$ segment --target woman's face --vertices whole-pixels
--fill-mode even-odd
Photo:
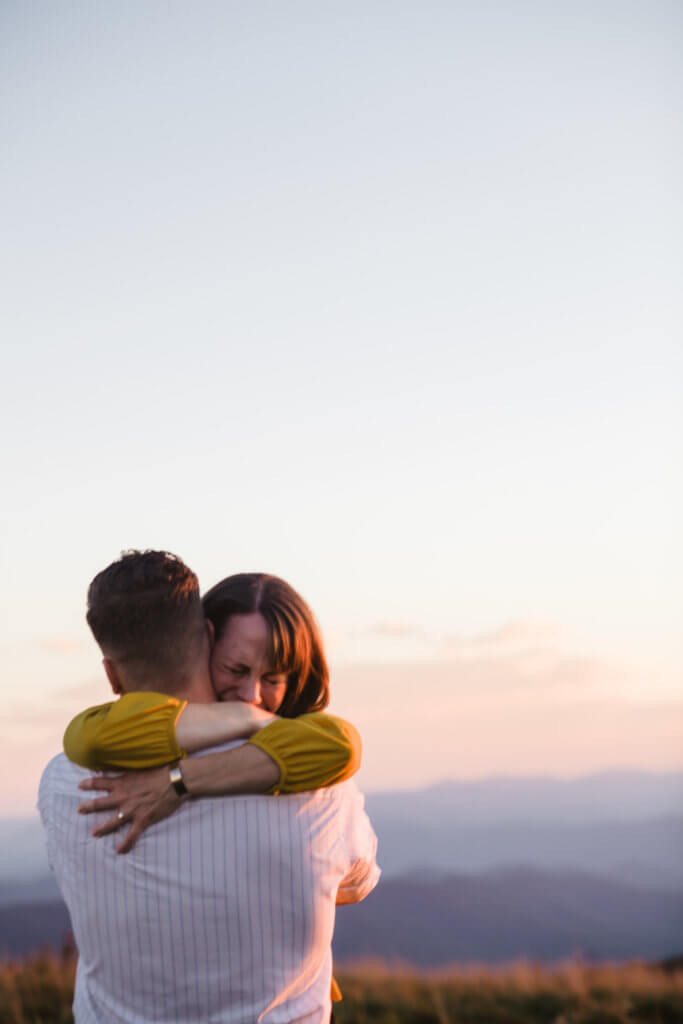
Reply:
[[[228,620],[221,635],[213,644],[209,669],[218,700],[229,701],[241,700],[272,712],[277,712],[285,696],[287,685],[287,675],[273,671],[269,656],[269,637],[268,624],[259,612],[247,614],[233,615]]]

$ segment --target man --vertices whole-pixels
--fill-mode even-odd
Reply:
[[[80,955],[74,1003],[75,1024],[165,1021],[186,1024],[211,1021],[238,1024],[299,1022],[313,1024],[330,1020],[331,943],[335,903],[362,899],[376,884],[375,837],[362,808],[362,800],[351,781],[312,793],[274,798],[249,796],[186,801],[176,813],[143,834],[131,854],[117,857],[115,836],[93,839],[91,821],[76,813],[82,796],[77,783],[88,774],[59,755],[50,762],[40,783],[39,807],[47,833],[49,858],[70,913]],[[163,552],[133,552],[108,567],[90,584],[88,621],[103,651],[106,674],[116,691],[157,690],[204,703],[214,700],[208,669],[208,636],[195,575],[178,559]]]

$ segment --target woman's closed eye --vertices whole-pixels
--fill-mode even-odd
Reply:
[[[287,677],[285,673],[269,673],[261,678],[261,682],[271,685],[279,685],[282,683],[286,683]],[[222,665],[223,670],[235,676],[243,676],[248,675],[251,670],[248,666],[240,665]]]

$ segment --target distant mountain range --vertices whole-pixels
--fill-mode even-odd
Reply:
[[[376,892],[358,907],[340,910],[335,942],[338,957],[346,959],[368,954],[401,957],[418,964],[437,964],[465,958],[493,962],[527,956],[549,961],[579,952],[594,958],[665,957],[683,951],[683,773],[657,774],[614,772],[565,781],[537,778],[449,782],[418,791],[369,794],[365,803],[378,836],[383,879]],[[58,944],[69,927],[67,914],[49,874],[41,825],[35,818],[0,822],[0,952],[23,953],[44,943]]]
[[[568,779],[544,777],[499,777],[468,781],[446,781],[418,790],[368,793],[367,804],[374,814],[379,811],[396,819],[409,820],[419,826],[433,824],[445,817],[464,825],[496,825],[509,822],[567,825],[601,823],[606,819],[618,821],[640,821],[654,818],[683,817],[683,772],[655,773],[628,771],[611,771]]]
[[[442,873],[470,873],[521,865],[556,871],[578,870],[661,890],[683,887],[683,772],[663,775],[629,772],[612,772],[565,781],[549,779],[494,779],[471,782],[449,782],[414,792],[368,794],[365,804],[380,841],[379,859],[386,877],[394,877],[427,867]]]
[[[679,892],[654,892],[589,875],[517,869],[476,876],[457,875],[440,878],[400,878],[385,880],[361,905],[339,908],[334,943],[335,960],[347,962],[370,956],[404,960],[419,966],[436,966],[457,962],[500,963],[525,958],[547,963],[579,955],[591,960],[664,959],[683,951],[683,894]],[[0,907],[0,955],[21,956],[46,944],[59,948],[70,929],[69,914],[62,902],[31,903]]]
[[[662,959],[683,950],[683,892],[653,892],[591,875],[518,869],[473,876],[458,875],[435,879],[401,878],[386,880],[362,904],[338,910],[334,946],[336,959],[347,961],[370,956],[401,959],[418,966],[435,966],[458,962],[502,963],[522,958],[548,963],[580,955],[591,960]]]
[[[584,871],[642,885],[667,889],[683,886],[683,772],[664,774],[613,772],[566,780],[539,778],[500,778],[469,782],[447,782],[417,791],[367,794],[366,806],[380,841],[379,859],[386,879],[427,867],[442,873],[474,873],[512,865],[527,865],[542,869]],[[36,818],[0,821],[0,904],[6,901],[5,885],[41,878],[49,873],[41,824]]]
[[[459,872],[480,872],[502,867],[524,865],[546,870],[580,870],[655,889],[683,888],[683,818],[668,818],[637,822],[625,822],[608,819],[601,823],[574,826],[509,822],[498,825],[465,825],[447,818],[437,824],[415,825],[371,808],[371,815],[380,843],[380,862],[387,878],[426,868],[442,873]]]

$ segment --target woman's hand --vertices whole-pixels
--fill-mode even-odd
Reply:
[[[164,819],[177,810],[185,798],[178,796],[169,780],[169,766],[133,772],[117,776],[95,776],[78,783],[81,790],[106,790],[108,795],[87,801],[79,806],[79,813],[86,814],[106,810],[118,812],[107,821],[93,830],[93,836],[101,837],[116,831],[124,824],[132,825],[124,840],[117,848],[117,853],[122,854],[130,851],[141,834],[148,826]]]

